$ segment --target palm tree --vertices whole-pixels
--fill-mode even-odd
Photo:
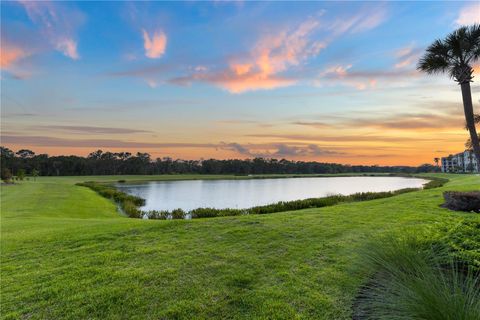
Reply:
[[[439,162],[440,158],[436,157],[435,156],[434,161],[437,167],[439,166]]]
[[[451,33],[444,40],[436,40],[427,48],[425,53],[418,63],[417,69],[425,72],[429,74],[448,73],[451,78],[460,84],[462,94],[466,126],[470,134],[470,140],[480,169],[480,148],[479,139],[476,131],[470,84],[473,78],[473,63],[480,58],[480,24],[475,24],[470,26],[463,26]]]

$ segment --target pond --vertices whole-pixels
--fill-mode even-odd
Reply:
[[[392,191],[405,188],[420,188],[429,181],[423,179],[396,177],[316,177],[294,178],[223,180],[197,180],[175,181],[156,181],[132,184],[115,184],[118,189],[127,193],[144,198],[147,202],[141,209],[146,211],[151,210],[171,210],[180,208],[186,211],[202,207],[211,207],[220,209],[227,208],[236,208],[241,209],[284,201],[322,197],[334,194],[347,195],[360,192],[371,192]]]

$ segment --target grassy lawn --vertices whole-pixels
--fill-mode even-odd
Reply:
[[[359,270],[357,249],[376,234],[403,228],[420,228],[463,219],[480,219],[480,215],[455,213],[440,207],[443,190],[480,190],[480,177],[472,175],[436,175],[448,177],[451,181],[441,188],[409,193],[389,198],[322,208],[263,215],[175,221],[147,221],[122,217],[117,212],[114,204],[86,188],[75,186],[78,181],[158,180],[159,176],[75,177],[41,177],[36,182],[27,181],[14,186],[1,186],[1,317],[7,319],[136,319],[347,319],[351,318],[351,303],[363,280]],[[195,178],[199,176],[160,176],[164,179]]]

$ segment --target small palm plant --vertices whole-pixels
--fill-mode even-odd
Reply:
[[[466,126],[470,134],[470,140],[480,169],[480,149],[479,138],[476,132],[470,84],[473,78],[473,63],[480,58],[480,24],[473,24],[475,25],[461,27],[448,35],[445,39],[435,41],[427,48],[425,53],[418,63],[417,69],[425,72],[429,74],[448,73],[450,77],[460,84],[461,88],[466,122]]]

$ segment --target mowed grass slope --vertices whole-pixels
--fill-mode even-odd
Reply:
[[[146,221],[122,217],[117,213],[115,205],[86,188],[75,186],[74,182],[89,180],[119,180],[115,177],[42,178],[12,186],[3,186],[1,191],[1,318],[24,319],[208,319],[347,319],[351,317],[351,303],[364,279],[356,264],[358,260],[357,249],[376,234],[404,228],[420,228],[463,219],[480,219],[479,215],[452,212],[440,207],[443,190],[480,190],[480,176],[449,176],[451,182],[441,188],[404,194],[390,198],[358,203],[349,203],[330,207],[264,215],[203,219],[188,221]],[[134,181],[143,177],[128,177]]]

